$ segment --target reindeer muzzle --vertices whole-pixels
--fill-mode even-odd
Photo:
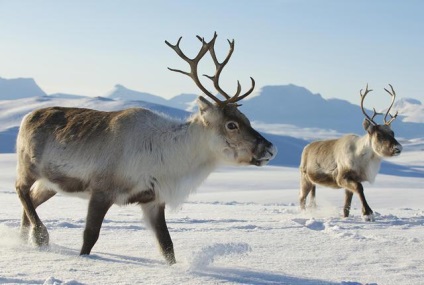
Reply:
[[[259,153],[259,155],[255,155],[253,156],[251,162],[250,160],[250,164],[258,166],[262,166],[268,164],[276,155],[278,151],[276,147],[271,143],[265,140],[260,144],[260,147],[258,147]]]
[[[394,146],[393,151],[393,156],[397,156],[401,154],[399,153],[401,153],[403,148],[402,145],[398,144],[399,145]]]

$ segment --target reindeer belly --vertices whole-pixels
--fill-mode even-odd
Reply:
[[[91,193],[84,188],[80,182],[80,181],[71,179],[66,181],[52,181],[46,178],[40,178],[33,184],[32,191],[42,192],[45,191],[53,191],[57,193],[61,193],[74,196],[85,199],[89,198]]]
[[[308,173],[308,178],[315,184],[337,189],[340,188],[338,184],[336,182],[334,176],[334,174],[330,173],[326,173],[318,171],[313,173]]]
[[[39,193],[46,191],[52,191],[66,195],[85,199],[89,199],[92,193],[91,189],[81,181],[75,178],[63,177],[62,179],[53,181],[46,178],[42,178],[36,181],[31,191],[36,191]],[[110,195],[115,205],[123,205],[136,203],[140,204],[154,201],[156,196],[154,190],[150,189],[146,190],[130,189],[125,189],[118,186],[110,191],[104,191],[105,195]]]

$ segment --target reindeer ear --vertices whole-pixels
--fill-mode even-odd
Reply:
[[[209,109],[210,108],[214,106],[213,103],[209,102],[208,100],[201,96],[200,95],[197,99],[197,102],[200,112],[203,113]]]
[[[367,119],[364,119],[363,124],[364,130],[368,132],[370,135],[373,132],[374,128],[373,124]]]

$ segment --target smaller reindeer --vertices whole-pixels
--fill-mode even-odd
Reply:
[[[396,94],[391,85],[389,84],[391,91],[383,89],[389,93],[392,99],[391,103],[384,117],[384,124],[380,125],[374,121],[374,117],[378,114],[375,109],[372,117],[368,116],[364,108],[363,103],[366,95],[373,90],[369,90],[367,85],[364,94],[360,89],[361,103],[361,109],[365,116],[363,126],[367,133],[361,137],[352,134],[346,135],[338,139],[319,141],[312,142],[305,147],[302,154],[300,168],[301,177],[300,188],[300,206],[304,211],[307,197],[311,191],[310,207],[316,207],[315,196],[316,184],[334,188],[345,188],[344,218],[349,216],[353,193],[358,193],[362,206],[362,212],[364,220],[369,221],[374,221],[374,215],[365,198],[363,186],[361,182],[367,181],[373,183],[380,167],[381,162],[384,157],[390,157],[399,155],[402,151],[402,147],[396,139],[390,125],[397,116],[397,112],[393,117],[390,112],[395,100]]]

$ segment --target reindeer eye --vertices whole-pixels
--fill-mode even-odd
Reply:
[[[237,123],[233,122],[228,122],[226,125],[227,129],[231,130],[235,130],[239,128],[238,127]]]

